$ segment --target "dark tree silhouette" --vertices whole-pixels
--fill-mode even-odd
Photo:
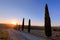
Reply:
[[[17,26],[15,25],[14,29],[17,30]]]
[[[17,25],[19,32],[20,30],[20,25]]]
[[[30,33],[31,27],[31,20],[29,18],[28,29],[29,34]]]
[[[18,24],[16,24],[14,28],[16,30],[18,30]]]
[[[46,3],[45,10],[45,33],[47,37],[51,37],[52,33],[51,28],[51,22],[48,9],[48,5]]]
[[[23,17],[22,28],[22,32],[24,29],[24,19]]]

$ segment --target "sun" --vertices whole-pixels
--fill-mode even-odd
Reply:
[[[12,22],[10,23],[16,25],[18,23],[16,22]]]

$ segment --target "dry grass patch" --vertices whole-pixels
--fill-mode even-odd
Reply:
[[[0,33],[0,40],[7,40],[8,36],[8,34],[6,30],[2,30]]]
[[[29,34],[39,37],[42,37],[46,38],[46,36],[44,30],[31,30],[31,32]],[[52,31],[52,39],[56,40],[60,40],[60,31]],[[24,31],[26,33],[28,33],[26,28]]]

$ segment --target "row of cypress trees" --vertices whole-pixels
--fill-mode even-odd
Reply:
[[[45,30],[45,34],[47,37],[51,37],[52,35],[51,25],[51,21],[48,8],[48,5],[46,3],[45,8],[45,23],[44,21],[45,25],[44,23]],[[28,29],[29,34],[30,33],[31,25],[31,20],[29,18]],[[22,27],[22,31],[24,31],[24,21],[25,19],[23,17]]]
[[[23,18],[22,24],[21,28],[20,25],[16,24],[15,28],[13,28],[20,31],[20,28],[23,32],[24,30],[24,26],[25,28],[24,21],[25,23],[25,18]],[[30,33],[31,27],[31,20],[29,19],[27,28],[29,33]]]
[[[30,34],[31,26],[31,20],[29,18],[28,27],[28,31]],[[22,31],[24,31],[24,21],[25,19],[23,17],[22,27]]]

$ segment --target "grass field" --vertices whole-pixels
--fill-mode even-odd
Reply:
[[[44,30],[39,30],[31,29],[31,32],[29,34],[39,37],[42,37],[47,38],[45,34]],[[60,40],[60,31],[52,31],[52,39],[56,40]],[[28,33],[26,28],[25,30],[24,28],[24,32]]]

